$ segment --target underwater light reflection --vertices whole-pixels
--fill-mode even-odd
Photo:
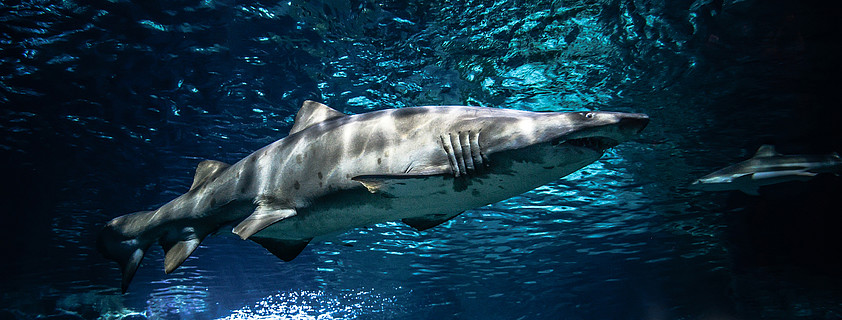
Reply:
[[[258,320],[287,319],[303,320],[317,319],[321,320],[338,319],[354,319],[364,315],[368,316],[380,314],[388,318],[389,311],[397,309],[394,303],[395,299],[391,297],[384,297],[369,290],[359,289],[360,290],[344,291],[339,294],[330,294],[320,290],[305,290],[281,292],[267,297],[259,301],[250,307],[244,307],[235,311],[230,315],[217,320],[237,320],[241,319]]]

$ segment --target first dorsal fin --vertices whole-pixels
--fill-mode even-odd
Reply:
[[[306,100],[296,115],[294,124],[290,132],[291,135],[315,124],[328,120],[345,116],[347,115],[329,107],[321,103],[309,100]]]
[[[230,165],[219,161],[211,160],[206,160],[199,163],[195,173],[193,182],[190,188],[192,190],[198,187],[230,166]]]
[[[758,148],[758,149],[754,156],[755,157],[769,157],[779,155],[776,151],[774,146],[770,145],[763,145]]]

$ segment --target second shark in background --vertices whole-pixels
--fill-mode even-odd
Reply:
[[[764,145],[759,148],[754,156],[746,160],[716,171],[697,180],[690,185],[690,189],[709,191],[718,191],[739,190],[750,195],[759,195],[758,190],[760,186],[775,184],[790,181],[806,181],[811,179],[819,173],[842,173],[842,158],[835,152],[828,155],[783,155],[776,152],[774,146]]]

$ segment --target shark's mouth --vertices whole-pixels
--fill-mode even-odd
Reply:
[[[588,137],[584,138],[580,138],[565,140],[567,139],[560,138],[553,141],[553,145],[558,146],[562,144],[572,146],[590,149],[600,153],[604,152],[607,149],[615,146],[619,144],[619,141],[605,137]]]

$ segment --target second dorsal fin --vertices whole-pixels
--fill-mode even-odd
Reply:
[[[302,106],[296,115],[292,129],[290,130],[290,134],[293,134],[313,125],[324,121],[340,117],[346,116],[346,114],[342,113],[323,104],[315,101],[307,100],[302,105]]]
[[[190,188],[192,190],[203,184],[211,178],[217,175],[225,169],[231,165],[219,161],[211,160],[206,160],[199,163],[195,173],[193,182]]]

